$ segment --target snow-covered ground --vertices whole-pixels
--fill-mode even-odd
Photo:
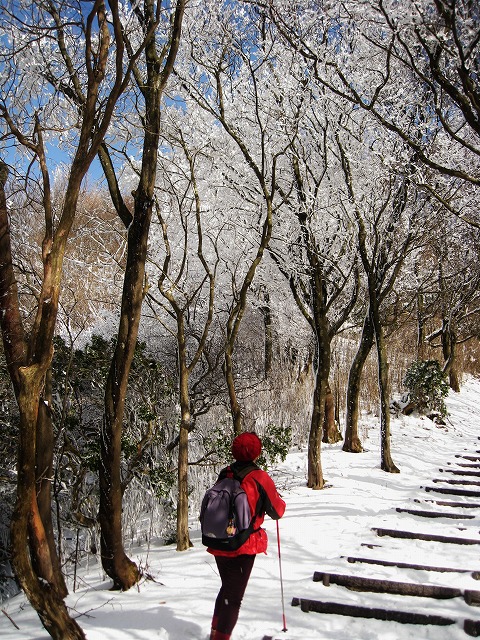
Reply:
[[[280,527],[285,609],[288,632],[282,633],[282,607],[275,523],[266,519],[270,540],[269,553],[257,558],[232,640],[260,640],[264,634],[287,640],[395,640],[416,639],[454,640],[468,637],[463,630],[463,619],[480,620],[480,607],[469,606],[462,597],[443,600],[352,591],[336,585],[327,586],[311,580],[315,571],[454,587],[464,590],[480,590],[480,581],[474,580],[470,573],[444,573],[347,562],[349,556],[480,571],[480,546],[379,537],[371,528],[379,527],[480,540],[480,509],[454,508],[433,504],[432,499],[480,503],[480,499],[470,499],[424,492],[423,486],[442,486],[431,481],[448,475],[438,469],[460,469],[458,455],[473,455],[480,446],[480,381],[466,380],[460,394],[450,394],[447,402],[450,414],[446,427],[436,426],[428,418],[402,417],[392,420],[392,457],[402,473],[389,475],[380,470],[379,429],[373,416],[364,421],[364,454],[347,454],[342,451],[341,444],[324,447],[322,458],[327,487],[324,491],[311,491],[305,487],[306,451],[292,451],[285,462],[272,472],[287,503],[287,510]],[[192,529],[193,550],[179,554],[169,546],[129,551],[156,580],[143,582],[126,593],[111,592],[98,564],[91,565],[82,573],[82,584],[68,598],[68,604],[90,640],[183,640],[208,638],[213,605],[219,585],[214,560],[201,545],[198,531]],[[291,607],[293,597],[446,616],[458,620],[456,624],[444,627],[406,624],[301,611],[300,607]],[[22,595],[3,604],[3,609],[18,626],[18,631],[4,614],[0,615],[0,637],[4,640],[45,640],[49,637]],[[396,512],[398,507],[476,515],[474,519],[427,518]]]

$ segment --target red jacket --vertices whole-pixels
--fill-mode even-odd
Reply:
[[[234,551],[216,550],[207,547],[207,551],[216,556],[225,556],[232,557],[245,554],[253,555],[266,552],[268,544],[267,532],[261,527],[266,513],[275,520],[282,518],[286,507],[285,503],[278,493],[273,481],[267,473],[255,465],[255,469],[246,475],[242,482],[242,487],[246,492],[251,512],[256,514],[254,521],[254,531],[242,546]],[[252,463],[237,462],[231,465],[233,470],[239,469]],[[227,470],[223,470],[220,475],[224,474]]]

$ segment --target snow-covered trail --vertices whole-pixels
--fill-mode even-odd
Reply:
[[[444,573],[346,562],[348,556],[480,571],[479,546],[379,537],[372,528],[377,527],[480,540],[480,509],[458,509],[459,514],[474,514],[474,519],[426,518],[396,511],[396,507],[453,511],[431,502],[440,497],[424,491],[423,486],[432,486],[432,480],[443,476],[440,468],[459,468],[457,455],[473,455],[480,445],[480,382],[469,378],[459,394],[451,394],[447,402],[451,417],[445,427],[437,426],[426,418],[402,417],[392,420],[392,454],[401,474],[386,474],[380,470],[379,431],[375,416],[364,417],[363,424],[369,438],[363,440],[366,451],[361,454],[346,454],[341,449],[341,444],[324,447],[322,461],[328,488],[320,492],[306,489],[306,451],[292,451],[285,462],[272,472],[287,503],[287,511],[280,524],[287,632],[282,634],[282,613],[275,523],[266,519],[270,540],[269,554],[257,558],[232,640],[254,640],[269,635],[287,640],[345,640],[466,639],[461,621],[467,618],[480,621],[480,608],[470,606],[460,597],[444,600],[353,591],[334,585],[327,587],[312,581],[314,570],[425,584],[441,585],[480,591],[480,584],[468,573]],[[199,531],[192,530],[193,550],[180,554],[172,547],[133,548],[130,553],[156,581],[145,581],[127,593],[110,592],[97,562],[82,571],[82,585],[68,597],[68,603],[90,640],[205,640],[209,635],[211,614],[219,583],[214,561],[201,545]],[[446,616],[460,622],[446,627],[404,624],[302,611],[290,605],[293,597]],[[0,615],[0,637],[5,640],[45,640],[49,638],[23,596],[18,596],[3,604],[3,608],[18,626],[18,631],[5,615]],[[450,496],[448,500],[473,502]]]

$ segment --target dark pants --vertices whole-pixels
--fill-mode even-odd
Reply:
[[[237,621],[241,604],[254,563],[255,559],[255,555],[242,555],[234,557],[216,556],[215,557],[222,584],[216,600],[214,612],[214,627],[217,631],[230,635]]]

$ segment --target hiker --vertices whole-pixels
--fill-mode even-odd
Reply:
[[[254,432],[245,432],[236,437],[232,444],[232,454],[235,462],[220,473],[219,480],[227,476],[230,470],[242,476],[247,472],[240,484],[247,495],[250,508],[253,518],[253,531],[246,541],[235,551],[207,547],[207,551],[214,555],[221,580],[221,587],[215,603],[210,640],[229,640],[238,618],[240,607],[255,559],[256,554],[266,553],[268,541],[266,531],[261,528],[266,513],[273,519],[281,518],[285,510],[285,503],[278,493],[274,483],[268,474],[254,463],[261,454],[262,442]]]

